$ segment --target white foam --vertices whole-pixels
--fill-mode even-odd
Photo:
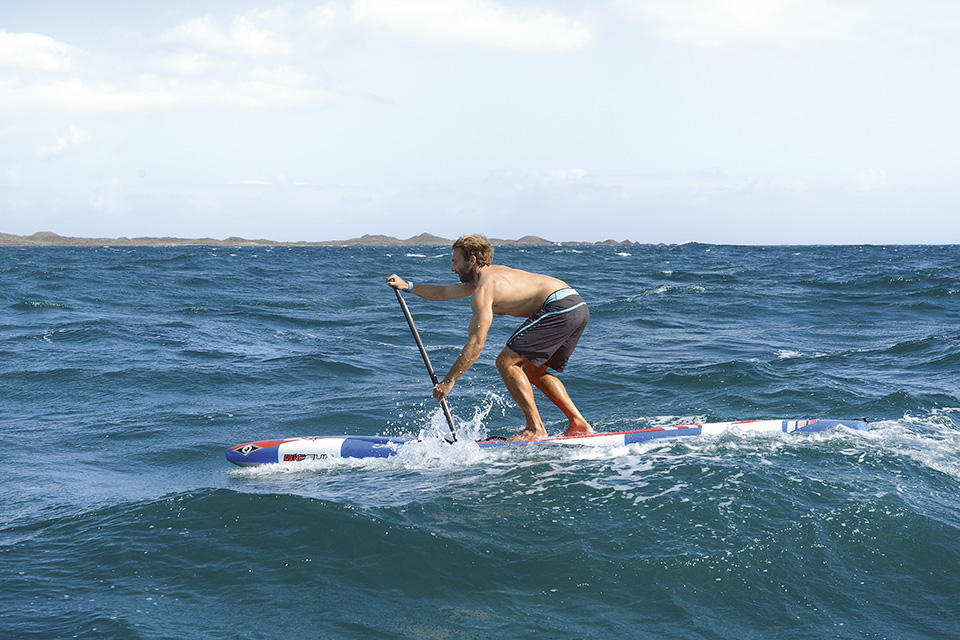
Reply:
[[[871,430],[865,435],[880,448],[889,454],[905,456],[927,468],[960,481],[960,430],[957,426],[957,409],[934,409],[928,415],[920,416],[906,415],[898,421],[881,421],[871,424]]]
[[[788,349],[779,349],[774,352],[775,357],[780,359],[797,358],[802,357],[803,353],[799,351]]]

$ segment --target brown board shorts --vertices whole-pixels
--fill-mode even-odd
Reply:
[[[506,346],[536,366],[546,365],[558,372],[562,371],[576,346],[589,320],[589,311],[585,302],[573,288],[564,288],[555,292],[548,297],[539,311],[525,321],[506,342]]]

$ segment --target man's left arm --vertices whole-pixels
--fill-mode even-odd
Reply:
[[[439,401],[449,394],[455,383],[474,363],[482,352],[487,334],[492,324],[493,314],[493,291],[489,286],[477,288],[471,300],[472,314],[468,331],[468,339],[456,361],[442,381],[435,386],[433,395]]]

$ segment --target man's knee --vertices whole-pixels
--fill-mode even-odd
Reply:
[[[496,360],[496,365],[498,370],[502,376],[507,374],[511,369],[511,367],[521,367],[527,361],[521,356],[508,347],[505,347],[498,356]]]
[[[542,377],[546,371],[546,365],[537,366],[528,361],[522,365],[522,369],[527,377],[535,386],[538,385]]]

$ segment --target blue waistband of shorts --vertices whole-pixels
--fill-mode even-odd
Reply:
[[[560,289],[552,293],[544,302],[544,306],[552,302],[555,302],[563,299],[571,295],[578,295],[578,292],[574,289],[569,287]]]

